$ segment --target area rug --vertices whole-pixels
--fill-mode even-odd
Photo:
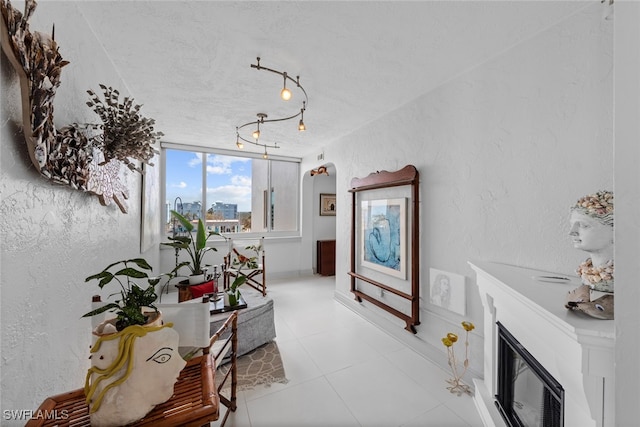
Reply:
[[[288,382],[285,372],[280,353],[276,342],[272,341],[242,356],[237,359],[238,380],[237,385],[237,391],[250,390],[260,385],[267,386],[276,383],[285,384]],[[219,368],[215,378],[223,378],[230,367],[228,363]],[[230,379],[226,382],[230,385]],[[225,389],[229,387],[225,383]]]

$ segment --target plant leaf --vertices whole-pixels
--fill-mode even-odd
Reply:
[[[205,248],[207,240],[207,236],[206,234],[204,225],[202,220],[198,218],[198,225],[196,239],[196,247],[199,251]]]
[[[95,315],[100,314],[111,309],[115,309],[119,308],[119,305],[115,303],[110,303],[97,309],[91,311],[83,315],[82,317],[90,317]]]
[[[118,276],[125,276],[135,278],[145,278],[149,276],[144,272],[135,269],[130,267],[126,267],[128,268],[121,269],[113,275]]]
[[[172,210],[171,209],[171,214],[180,222],[185,229],[189,232],[193,231],[194,227],[194,225],[185,217],[176,211]]]
[[[136,264],[139,268],[150,270],[154,270],[153,269],[144,258],[135,258],[135,259],[131,259],[126,261],[126,263],[132,262]]]

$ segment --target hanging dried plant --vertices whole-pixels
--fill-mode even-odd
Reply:
[[[90,171],[89,166],[94,158],[93,150],[89,143],[87,138],[81,129],[73,125],[69,125],[57,130],[55,137],[55,144],[51,144],[46,163],[46,168],[43,168],[41,172],[44,176],[58,183],[68,185],[75,189],[85,191],[89,190],[88,183],[90,176]]]
[[[142,106],[134,103],[133,98],[125,97],[120,103],[119,96],[119,90],[99,84],[104,94],[104,101],[92,90],[87,91],[91,97],[87,105],[93,109],[102,121],[102,125],[92,125],[101,132],[90,140],[95,146],[103,151],[106,162],[116,159],[122,161],[130,170],[142,173],[142,169],[129,159],[134,159],[152,166],[151,160],[158,152],[153,145],[165,134],[154,131],[155,120],[142,117],[139,112]]]
[[[126,201],[129,192],[119,178],[120,162],[115,160],[97,164],[104,157],[96,148],[95,133],[105,134],[101,129],[103,125],[85,125],[73,124],[57,130],[54,124],[54,101],[56,90],[60,85],[61,69],[70,63],[62,58],[52,30],[51,36],[30,30],[28,20],[33,15],[37,5],[34,0],[25,0],[24,14],[13,8],[9,0],[0,0],[0,44],[9,61],[17,73],[21,86],[22,117],[25,139],[31,160],[41,175],[54,182],[97,195],[104,206],[115,201],[123,213],[127,212]],[[153,120],[143,119],[141,127],[143,136],[154,141],[162,134],[153,134]],[[153,156],[152,152],[140,160],[146,162]],[[139,170],[127,160],[126,162],[130,169]],[[100,145],[104,141],[100,135]]]

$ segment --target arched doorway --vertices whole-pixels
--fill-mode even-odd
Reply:
[[[305,172],[303,182],[304,204],[312,208],[306,210],[307,214],[307,223],[310,227],[305,227],[305,231],[309,232],[311,251],[311,263],[314,273],[319,273],[318,258],[318,241],[322,242],[335,240],[336,236],[336,214],[339,208],[336,202],[336,169],[334,163],[325,163],[318,166]]]

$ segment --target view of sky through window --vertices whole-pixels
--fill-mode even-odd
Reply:
[[[207,209],[211,207],[211,202],[222,202],[226,204],[237,204],[238,212],[246,212],[251,211],[251,159],[247,158],[217,155],[212,153],[208,154],[168,149],[166,153],[166,202],[173,208],[175,198],[180,197],[183,203],[189,203],[198,202],[207,204]],[[207,182],[206,196],[207,200],[202,200],[202,166],[203,158],[206,158]]]

